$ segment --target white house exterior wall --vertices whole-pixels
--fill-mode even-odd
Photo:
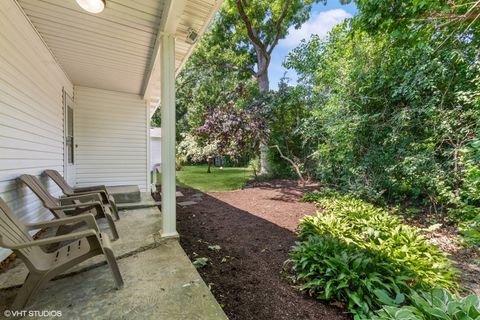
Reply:
[[[63,138],[64,134],[62,88],[72,96],[73,86],[18,5],[13,1],[0,1],[0,195],[20,219],[27,222],[50,219],[50,213],[44,209],[35,195],[17,182],[16,179],[22,172],[39,176],[46,168],[55,169],[62,173],[64,166]],[[52,182],[47,182],[52,193],[59,194],[60,190]],[[11,252],[0,248],[0,261]]]
[[[149,184],[147,173],[148,157],[148,128],[147,121],[148,117],[146,103],[139,95],[76,86],[74,95],[76,104],[75,117],[76,145],[76,178],[78,186],[83,186],[100,184],[113,185],[123,185],[127,184],[138,185],[142,191],[147,191]]]

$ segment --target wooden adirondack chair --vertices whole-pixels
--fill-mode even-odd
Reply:
[[[103,185],[75,188],[71,187],[59,172],[55,170],[46,170],[42,173],[47,176],[55,182],[66,196],[84,195],[85,194],[97,193],[101,195],[103,205],[109,205],[112,212],[116,219],[120,219],[117,207],[113,196],[109,194],[105,186]]]
[[[31,302],[34,297],[49,280],[78,264],[97,255],[104,254],[113,275],[117,288],[120,289],[123,285],[123,280],[107,235],[100,233],[93,214],[84,214],[52,220],[53,221],[29,224],[25,224],[18,220],[4,201],[0,197],[0,246],[14,251],[19,258],[23,260],[29,270],[28,276],[13,302],[12,309],[17,310],[22,310]],[[87,223],[88,229],[83,231],[37,240],[33,240],[27,231],[43,228],[52,227],[79,222]],[[50,254],[45,252],[39,247],[46,245],[65,241],[73,241]],[[77,290],[79,288],[71,288]]]
[[[69,215],[74,215],[82,213],[95,213],[95,219],[106,218],[107,221],[113,236],[113,241],[119,238],[118,232],[109,208],[110,207],[102,205],[102,200],[99,194],[89,194],[66,197],[60,198],[56,198],[50,194],[48,190],[37,177],[31,175],[23,174],[18,179],[25,184],[32,190],[43,203],[44,207],[48,208],[53,215],[57,218],[65,218]],[[72,227],[62,226],[58,228],[57,235],[71,232]]]

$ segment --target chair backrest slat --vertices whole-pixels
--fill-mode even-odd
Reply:
[[[64,178],[58,171],[49,169],[50,170],[45,170],[44,173],[45,174],[55,182],[60,188],[64,194],[69,195],[74,195],[74,190],[67,182]]]
[[[0,220],[0,234],[2,237],[0,243],[1,246],[7,246],[13,244],[21,244],[27,242],[29,239],[22,231],[19,226],[8,217],[1,213]],[[26,253],[30,253],[30,248],[24,249]]]
[[[12,246],[26,243],[32,240],[25,225],[18,219],[16,217],[1,197],[0,200],[0,246],[7,248],[11,248]],[[28,247],[17,251],[26,261],[24,261],[28,264],[36,265],[42,262],[37,259],[39,259],[46,254],[38,247]]]
[[[41,182],[37,177],[30,175],[24,174],[19,177],[19,180],[26,184],[28,188],[32,190],[42,202],[44,206],[48,208],[51,207],[56,207],[60,205],[60,203],[58,199],[52,196],[48,190]],[[61,210],[55,210],[49,209],[57,218],[61,218],[66,217],[65,213]]]
[[[4,238],[9,240],[15,244],[19,243],[23,243],[24,241],[29,239],[23,232],[19,221],[15,221],[10,218],[7,214],[2,214],[0,217],[0,232]],[[2,207],[2,211],[4,210]]]

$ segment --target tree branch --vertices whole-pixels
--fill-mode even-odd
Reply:
[[[269,56],[266,50],[265,46],[258,37],[258,36],[255,30],[252,25],[250,20],[245,12],[244,7],[241,0],[235,0],[240,15],[246,27],[248,35],[252,42],[260,49],[267,59],[268,59]]]
[[[270,56],[273,50],[278,43],[278,42],[280,38],[281,28],[283,21],[288,13],[288,11],[290,6],[291,0],[287,0],[285,3],[285,6],[280,17],[276,24],[276,32],[274,40],[267,51],[268,55]]]
[[[278,145],[272,145],[274,146],[270,146],[270,148],[276,148],[280,155],[280,157],[289,162],[294,168],[298,176],[302,182],[303,186],[305,186],[306,181],[305,181],[298,165],[292,160],[284,155]]]

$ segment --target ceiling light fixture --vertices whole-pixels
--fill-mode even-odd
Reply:
[[[189,28],[186,40],[186,42],[190,44],[194,44],[199,39],[199,35],[193,28]]]
[[[93,13],[99,13],[103,11],[105,7],[105,0],[76,0],[77,4],[83,9],[88,12]]]

